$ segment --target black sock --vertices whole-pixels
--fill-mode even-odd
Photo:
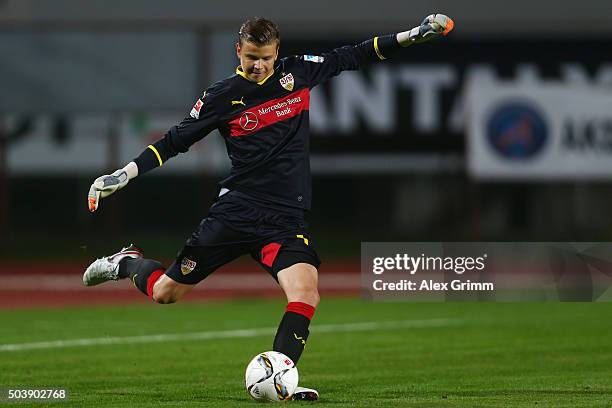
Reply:
[[[149,297],[151,296],[152,286],[159,276],[164,273],[164,268],[160,262],[154,260],[142,258],[134,258],[126,257],[119,262],[119,268],[118,275],[120,279],[129,278],[137,289]],[[152,274],[158,272],[154,275]]]
[[[296,366],[305,346],[309,335],[308,328],[315,308],[304,303],[298,302],[291,302],[288,305],[285,313],[279,325],[273,344],[273,350],[283,353],[293,360]]]

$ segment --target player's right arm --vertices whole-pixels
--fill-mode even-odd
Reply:
[[[218,117],[213,107],[211,94],[208,90],[197,100],[188,117],[179,124],[170,128],[163,137],[147,147],[139,156],[123,168],[117,170],[111,174],[101,176],[96,179],[91,186],[88,195],[88,207],[91,212],[97,211],[100,200],[114,193],[127,185],[130,180],[155,168],[163,165],[166,161],[180,153],[186,153],[190,146],[203,138],[218,126]]]

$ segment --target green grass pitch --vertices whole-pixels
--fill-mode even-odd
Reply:
[[[301,385],[318,388],[322,396],[315,406],[404,407],[595,407],[612,406],[612,303],[373,303],[361,300],[324,298],[316,314],[307,348],[299,365]],[[4,406],[101,407],[197,407],[260,406],[246,394],[243,385],[244,367],[254,354],[271,348],[272,336],[264,330],[260,334],[221,338],[194,338],[190,333],[215,332],[274,327],[280,319],[284,305],[280,300],[242,300],[238,301],[181,304],[9,311],[0,311],[0,345],[78,339],[92,339],[173,334],[184,335],[162,341],[125,344],[74,346],[15,351],[0,350],[0,387],[28,388],[59,387],[69,389],[70,397],[68,402],[0,403]],[[377,324],[358,326],[334,326],[348,323],[405,321],[375,329]]]

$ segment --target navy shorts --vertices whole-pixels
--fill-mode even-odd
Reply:
[[[241,193],[229,192],[220,197],[212,206],[207,217],[202,220],[166,272],[169,277],[178,283],[195,284],[204,279],[221,266],[247,253],[276,279],[279,271],[297,263],[308,263],[318,269],[321,262],[316,252],[301,210],[284,212],[265,207],[249,201]]]

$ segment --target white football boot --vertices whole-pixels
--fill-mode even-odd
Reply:
[[[134,258],[139,258],[143,257],[143,251],[131,244],[120,251],[112,255],[98,259],[91,263],[83,275],[83,282],[85,286],[94,286],[110,280],[118,280],[119,261],[127,257]]]
[[[308,388],[297,386],[292,397],[292,400],[297,401],[315,401],[319,399],[319,394],[316,390]]]

